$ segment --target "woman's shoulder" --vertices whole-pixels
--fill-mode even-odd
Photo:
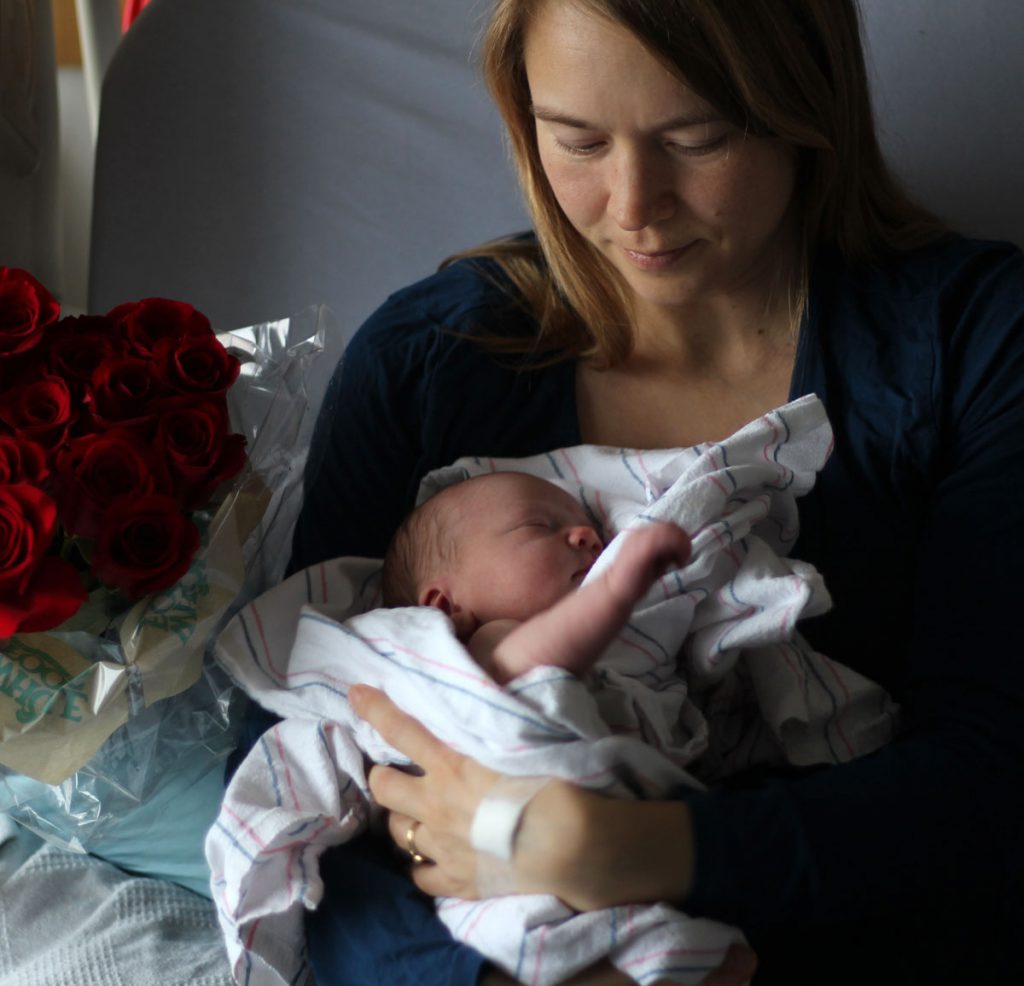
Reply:
[[[1003,277],[1019,281],[1024,271],[1024,255],[1019,247],[1007,241],[971,238],[955,234],[949,234],[928,244],[912,249],[890,251],[873,264],[842,265],[845,277],[856,290],[877,296],[885,296],[894,303],[919,299],[925,295],[934,299],[937,291],[951,295],[959,287],[975,286]]]
[[[837,253],[821,255],[812,275],[812,317],[827,327],[831,345],[843,348],[883,347],[889,352],[902,352],[913,361],[926,352],[945,350],[953,340],[982,335],[992,338],[1012,331],[1024,312],[1024,255],[1016,245],[1003,241],[975,239],[951,234],[928,244],[911,250],[893,251],[872,264],[854,264],[841,259]]]
[[[534,333],[536,325],[515,288],[496,259],[485,255],[462,258],[446,265],[436,272],[392,293],[366,321],[357,334],[363,345],[379,348],[432,346],[444,341],[496,332],[507,335]]]

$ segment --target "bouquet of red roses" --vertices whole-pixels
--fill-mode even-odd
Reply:
[[[245,463],[245,436],[231,432],[225,394],[239,376],[240,361],[218,341],[208,320],[190,305],[158,298],[122,305],[105,315],[60,318],[59,306],[47,290],[26,271],[0,267],[0,641],[20,632],[48,630],[66,622],[90,598],[93,618],[107,622],[135,600],[174,585],[186,574],[199,548],[201,535],[192,513],[208,506],[221,483],[238,475]]]
[[[119,798],[141,803],[182,757],[224,757],[233,746],[231,709],[237,693],[208,657],[207,645],[233,612],[282,577],[301,496],[302,474],[315,412],[310,392],[324,349],[324,308],[221,334],[190,304],[155,298],[119,305],[105,315],[66,317],[45,287],[25,271],[0,267],[0,807],[31,826],[45,814],[66,844],[79,841],[72,792],[92,819],[118,813]]]

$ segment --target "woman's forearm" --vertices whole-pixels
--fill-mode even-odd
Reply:
[[[690,808],[682,801],[640,801],[605,797],[565,781],[550,780],[533,796],[524,809],[516,834],[512,869],[501,881],[517,893],[550,893],[579,911],[629,903],[661,901],[684,905],[693,881],[694,851]],[[419,888],[432,896],[474,897],[479,889],[479,855],[470,842],[470,831],[477,808],[500,776],[439,742],[422,725],[398,709],[384,694],[364,686],[352,686],[349,697],[356,714],[372,724],[386,741],[418,763],[424,773],[416,776],[392,767],[376,766],[369,772],[369,786],[377,802],[391,813],[387,825],[396,844],[403,845],[408,828],[415,821],[419,851],[434,863],[413,867],[413,878]]]
[[[682,801],[650,802],[607,798],[562,781],[552,781],[540,790],[525,810],[516,843],[516,873],[519,892],[551,892],[576,909],[588,910],[628,903],[663,901],[682,904],[690,891],[693,874],[693,842],[689,808]]]

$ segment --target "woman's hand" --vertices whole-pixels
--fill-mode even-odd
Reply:
[[[381,691],[365,686],[352,686],[348,697],[355,712],[373,726],[387,742],[405,754],[424,771],[421,778],[395,768],[377,765],[369,773],[369,785],[376,802],[389,811],[388,827],[392,838],[400,848],[407,849],[407,832],[413,827],[415,848],[430,861],[413,865],[412,876],[417,886],[432,896],[453,896],[468,899],[477,898],[477,854],[469,842],[470,826],[478,804],[501,776],[440,742],[416,720],[400,711]]]
[[[550,781],[532,798],[524,813],[517,838],[514,862],[517,893],[553,893],[578,911],[631,902],[682,900],[688,890],[691,866],[688,810],[676,802],[639,802],[605,798],[560,781]],[[353,686],[348,695],[353,708],[393,746],[411,758],[424,772],[419,777],[391,767],[375,766],[369,774],[370,789],[378,803],[390,812],[388,824],[391,837],[400,848],[407,849],[407,834],[412,827],[415,847],[426,860],[412,866],[414,883],[429,894],[476,899],[478,855],[468,840],[472,819],[480,802],[501,776],[441,743],[415,719],[403,713],[381,692],[365,686]],[[758,961],[749,946],[733,945],[722,965],[703,980],[701,986],[741,986],[750,980]],[[572,977],[562,986],[627,986],[633,981],[605,961]],[[484,973],[479,986],[515,986],[515,981],[495,968]]]
[[[510,876],[516,893],[551,893],[581,912],[624,903],[683,900],[689,890],[692,864],[689,809],[681,802],[642,802],[606,798],[562,781],[549,781],[529,802],[520,822]],[[407,849],[407,835],[411,829],[416,850],[429,861],[415,864],[411,872],[416,885],[429,894],[473,899],[480,896],[477,881],[479,858],[468,839],[473,818],[480,802],[501,776],[441,743],[415,719],[404,714],[383,693],[361,685],[350,689],[350,701],[357,714],[374,726],[384,739],[423,769],[422,777],[379,765],[370,771],[369,784],[376,801],[390,812],[388,830],[399,848]]]

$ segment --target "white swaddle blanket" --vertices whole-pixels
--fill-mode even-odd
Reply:
[[[828,609],[828,594],[813,567],[783,557],[798,532],[795,498],[810,489],[831,448],[831,431],[818,398],[807,396],[759,419],[719,444],[651,453],[583,446],[521,460],[464,460],[425,479],[421,499],[453,481],[485,472],[515,470],[550,479],[581,499],[607,536],[653,520],[673,520],[691,533],[692,560],[657,582],[591,674],[581,679],[555,668],[538,667],[500,688],[474,664],[442,612],[423,608],[373,610],[379,561],[341,558],[300,572],[241,611],[218,642],[218,658],[247,692],[284,720],[263,737],[239,767],[207,842],[215,899],[236,979],[251,985],[301,983],[306,976],[302,913],[322,898],[317,862],[322,851],[359,833],[374,815],[365,777],[366,762],[408,762],[352,713],[346,698],[350,683],[378,686],[442,740],[504,774],[557,776],[620,796],[657,797],[683,784],[701,785],[685,768],[699,758],[703,776],[714,777],[756,762],[834,763],[871,751],[891,738],[895,711],[882,689],[812,651],[794,630],[796,620]],[[577,915],[552,896],[514,895],[475,901],[439,899],[438,912],[452,932],[524,983],[554,984],[606,955],[633,980],[696,982],[719,963],[740,932],[715,922],[690,918],[668,906],[621,907]],[[618,546],[614,537],[587,578],[602,572]]]

